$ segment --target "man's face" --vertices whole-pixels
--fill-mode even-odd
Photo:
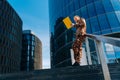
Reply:
[[[77,24],[80,19],[80,17],[76,16],[75,15],[74,20]]]

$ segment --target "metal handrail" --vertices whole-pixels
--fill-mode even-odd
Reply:
[[[119,38],[115,38],[106,36],[98,35],[86,34],[86,36],[95,40],[101,41],[107,43],[111,44],[112,45],[120,47],[120,39]]]
[[[111,80],[110,74],[106,60],[104,54],[103,42],[108,43],[112,45],[120,47],[120,39],[118,38],[109,37],[105,36],[98,35],[86,34],[86,37],[90,38],[94,40],[95,40],[98,51],[98,53],[102,67],[103,74],[104,76],[104,80]]]

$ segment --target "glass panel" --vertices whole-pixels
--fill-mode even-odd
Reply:
[[[81,14],[80,10],[78,11],[76,11],[75,15],[81,16]]]
[[[104,7],[106,12],[112,12],[113,10],[113,8],[110,1],[112,0],[102,0]]]
[[[118,57],[120,60],[120,51],[115,51],[115,55],[117,59]]]
[[[117,17],[120,23],[120,12],[116,12]]]
[[[101,30],[110,29],[110,26],[109,25],[106,17],[104,13],[103,15],[98,16],[99,23],[101,28]]]
[[[88,13],[86,7],[82,7],[81,10],[81,17],[82,17],[86,19],[88,18],[88,14],[86,13]]]
[[[86,0],[86,2],[87,4],[93,2],[93,0]]]
[[[87,33],[92,33],[91,28],[89,21],[88,19],[86,22],[87,27],[86,25],[87,29]]]
[[[79,0],[73,0],[74,2],[75,10],[78,10],[80,6],[79,4]]]
[[[108,13],[107,15],[109,23],[110,23],[111,27],[111,28],[115,28],[120,26],[117,18],[115,14],[116,13]]]
[[[114,50],[116,51],[120,51],[120,47],[114,46]]]
[[[71,3],[69,9],[70,7],[69,11],[70,9],[70,13],[68,14],[72,14],[74,11],[75,10],[73,2]]]
[[[96,16],[95,7],[94,9],[94,4],[92,4],[94,3],[90,4],[87,6],[89,15],[91,17]]]
[[[27,56],[27,61],[29,61],[29,56]]]
[[[120,10],[120,1],[118,0],[111,0],[114,10]]]
[[[107,58],[110,58],[108,59],[113,58],[111,59],[115,58],[114,51],[107,51]]]
[[[80,6],[81,7],[83,7],[85,4],[85,0],[79,0]]]
[[[96,16],[95,18],[91,18],[90,20],[92,31],[93,32],[95,32],[100,31],[98,23]]]
[[[26,35],[27,40],[30,40],[30,35]]]
[[[105,45],[106,51],[110,51],[113,52],[114,50],[112,45],[106,43]]]
[[[31,56],[34,56],[34,51],[32,51],[31,54]]]
[[[33,35],[32,38],[33,42],[35,39],[35,37]]]
[[[95,6],[97,14],[103,14],[104,12],[103,6],[101,1],[97,1],[96,3],[95,1]]]

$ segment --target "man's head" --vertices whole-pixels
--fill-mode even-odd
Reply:
[[[78,22],[80,19],[80,18],[77,14],[75,17],[74,15],[74,20],[77,24]]]

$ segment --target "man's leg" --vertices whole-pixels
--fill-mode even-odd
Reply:
[[[80,62],[79,57],[79,45],[77,40],[75,40],[72,47],[74,53],[75,65],[74,63],[75,67],[77,65],[79,65],[79,60]]]

